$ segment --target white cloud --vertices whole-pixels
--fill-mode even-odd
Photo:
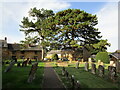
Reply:
[[[28,10],[29,12],[30,8],[37,7],[38,9],[43,8],[47,9],[51,9],[55,11],[57,11],[68,8],[69,6],[70,8],[70,4],[69,3],[56,0],[50,0],[49,2],[46,0],[39,0],[41,1],[35,0],[18,0],[20,1],[15,0],[11,0],[7,1],[7,0],[3,2],[5,3],[2,3],[2,7],[0,7],[0,11],[2,12],[2,15],[0,15],[1,16],[3,17],[1,18],[0,19],[1,22],[0,23],[1,27],[0,25],[0,39],[4,39],[5,36],[8,37],[8,42],[12,43],[13,42],[18,42],[22,39],[24,38],[24,34],[19,31],[19,26],[21,21],[24,16],[28,16]],[[9,30],[7,29],[6,28],[7,27],[9,27]],[[13,32],[13,34],[12,34],[8,32]],[[16,38],[15,36],[17,35],[18,33],[18,35]],[[9,25],[13,24],[12,25],[12,26]],[[17,28],[18,30],[15,29]],[[15,34],[16,31],[16,35]],[[4,28],[5,26],[5,29]]]
[[[112,3],[107,3],[100,11],[96,13],[98,18],[98,26],[97,26],[101,32],[101,34],[103,37],[103,39],[108,39],[108,42],[111,43],[111,47],[108,48],[108,51],[114,51],[118,49],[118,3],[114,3],[116,2]]]

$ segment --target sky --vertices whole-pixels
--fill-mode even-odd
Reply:
[[[9,2],[6,0],[5,1],[0,3],[0,39],[4,39],[4,37],[7,37],[8,43],[15,43],[13,42],[19,43],[20,40],[24,40],[25,36],[23,32],[19,31],[20,27],[21,21],[24,16],[28,16],[28,11],[33,7],[37,7],[38,9],[43,8],[47,9],[51,9],[55,12],[57,12],[61,10],[64,10],[69,8],[80,9],[92,14],[96,14],[98,18],[98,25],[94,27],[98,28],[101,33],[102,37],[103,35],[102,39],[107,39],[110,44],[111,42],[111,47],[108,47],[108,51],[111,52],[113,52],[117,50],[118,48],[118,3],[116,2],[107,2],[109,1],[105,2],[105,0],[104,0],[100,2],[94,2],[94,0],[91,2],[89,1],[83,2],[76,0],[78,1],[67,1],[49,0],[49,3],[48,0],[39,0],[39,3],[38,0],[9,0]]]

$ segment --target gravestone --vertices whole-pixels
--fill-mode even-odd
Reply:
[[[75,81],[74,76],[73,74],[70,78],[72,86],[73,89],[75,85]]]
[[[116,82],[117,78],[116,67],[110,66],[108,68],[109,74],[108,72],[108,77],[114,82]]]
[[[33,64],[30,71],[28,79],[28,81],[26,82],[30,83],[35,79],[36,73],[38,67],[38,63],[37,62]]]
[[[65,75],[68,79],[69,78],[69,74],[67,70],[65,70]]]
[[[92,74],[96,74],[96,66],[93,62],[91,65],[91,72]]]
[[[10,71],[12,67],[16,62],[14,61],[13,60],[7,68],[6,68],[4,72],[6,72]]]
[[[65,76],[65,68],[63,66],[62,71],[62,75]]]
[[[27,66],[28,62],[28,60],[27,60],[22,63],[22,67]]]
[[[2,65],[6,64],[4,63],[6,62],[2,61]]]
[[[111,71],[113,67],[114,66],[108,66],[108,71]]]
[[[75,84],[75,89],[79,90],[80,88],[80,82],[77,80]]]
[[[103,66],[101,65],[99,65],[98,68],[98,75],[101,77],[105,76],[104,75],[104,71],[105,71]]]
[[[117,60],[116,63],[116,71],[120,73],[120,60]]]
[[[21,63],[19,61],[17,64],[17,67],[21,67]]]
[[[117,78],[116,67],[113,67],[111,71],[111,80],[114,82],[116,82]]]
[[[76,66],[77,70],[79,67],[79,61],[77,61]]]
[[[89,63],[87,62],[85,62],[85,71],[89,71]]]
[[[28,64],[32,64],[32,62],[33,61],[29,60]]]

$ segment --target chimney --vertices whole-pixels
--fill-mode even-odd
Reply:
[[[5,41],[7,41],[7,37],[5,37]]]

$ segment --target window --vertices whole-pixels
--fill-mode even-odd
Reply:
[[[24,54],[26,52],[22,51],[21,50],[21,54]]]
[[[37,51],[35,51],[35,54],[37,54]]]

